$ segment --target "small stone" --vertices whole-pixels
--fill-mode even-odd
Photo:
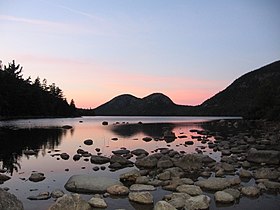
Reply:
[[[185,185],[181,185],[176,188],[177,191],[181,193],[186,193],[192,196],[201,195],[202,193],[202,191],[200,187],[198,186],[193,185],[189,185],[183,184]]]
[[[58,198],[63,196],[64,194],[64,192],[62,190],[58,189],[55,190],[51,192],[51,197],[54,198]]]
[[[42,181],[46,178],[43,173],[34,172],[34,174],[33,172],[29,178],[30,181],[34,182],[38,182]]]
[[[215,200],[216,202],[223,203],[230,203],[234,201],[235,200],[233,196],[230,194],[224,191],[218,191],[214,194]]]
[[[127,187],[120,185],[115,185],[111,186],[107,188],[107,192],[111,195],[117,195],[121,196],[126,195],[129,193],[129,189]]]
[[[84,144],[87,145],[92,145],[93,144],[93,140],[89,139],[85,140],[84,139]]]
[[[158,201],[155,206],[154,209],[155,210],[176,210],[176,208],[172,205],[169,203],[165,201]]]
[[[257,187],[251,186],[247,186],[249,187],[242,187],[241,189],[241,193],[247,196],[254,197],[255,197],[259,196],[260,192],[260,191]]]
[[[130,191],[136,192],[147,191],[153,191],[157,189],[152,185],[136,184],[134,184],[130,186]]]
[[[61,153],[63,154],[60,154],[61,159],[66,160],[68,160],[70,156],[66,153]]]
[[[107,208],[107,205],[104,199],[100,198],[92,197],[88,202],[92,207],[97,208]]]
[[[149,192],[130,192],[128,196],[129,200],[132,201],[142,204],[153,204],[153,197],[151,193]]]

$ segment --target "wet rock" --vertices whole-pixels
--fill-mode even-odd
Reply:
[[[252,173],[250,171],[242,169],[240,169],[239,174],[240,178],[251,178],[252,177]]]
[[[224,178],[222,178],[210,177],[210,178],[203,180],[202,180],[195,182],[195,185],[200,186],[202,188],[209,190],[217,191],[222,190],[231,186],[231,184],[228,179]]]
[[[271,189],[277,190],[275,189],[279,190],[280,188],[280,183],[279,182],[275,182],[267,180],[262,183],[264,184],[266,188]]]
[[[96,155],[92,155],[90,161],[92,162],[90,163],[97,164],[104,164],[110,162],[110,158],[103,156]]]
[[[4,174],[0,174],[0,182],[4,182],[10,179],[12,178]]]
[[[122,174],[120,175],[120,179],[122,182],[126,182],[127,181],[135,183],[136,179],[141,176],[140,172],[138,171],[140,170],[134,169],[130,171]]]
[[[128,160],[122,156],[118,155],[112,155],[110,161],[110,163],[118,163],[124,166],[125,165],[132,164],[134,163]]]
[[[92,197],[88,202],[90,205],[91,206],[95,208],[107,208],[107,205],[104,199],[100,198]]]
[[[151,180],[146,176],[139,176],[141,177],[137,177],[135,183],[138,184],[149,184],[147,183]]]
[[[108,125],[108,122],[107,121],[103,121],[102,124],[103,125]]]
[[[137,166],[135,167],[142,168],[154,168],[158,165],[157,164],[158,159],[152,156],[148,156],[146,157],[145,157],[141,159],[136,160],[135,164]]]
[[[1,188],[0,189],[0,209],[7,210],[23,210],[23,203],[19,200],[18,200],[16,196],[8,192],[7,192]]]
[[[185,201],[190,198],[191,198],[191,196],[185,193],[173,193],[170,195],[168,195],[164,197],[165,199],[169,203],[177,209],[181,209],[184,208],[185,204]]]
[[[159,180],[167,180],[171,179],[171,175],[170,171],[166,171],[164,172],[159,174],[158,177]]]
[[[73,127],[69,125],[65,125],[61,127],[64,129],[72,129]]]
[[[175,140],[176,138],[175,133],[169,130],[166,130],[164,133],[163,137],[166,142],[171,142]]]
[[[195,143],[192,141],[185,141],[185,145],[193,145]]]
[[[241,189],[241,193],[244,195],[252,197],[256,197],[259,196],[260,192],[260,190],[256,187],[252,186],[248,186],[246,187],[242,187]]]
[[[230,203],[234,202],[235,198],[230,194],[224,191],[217,191],[214,195],[215,201],[219,203]]]
[[[61,159],[66,160],[68,160],[70,156],[66,153],[61,153],[60,155]]]
[[[225,156],[231,155],[231,151],[229,150],[223,150],[221,151],[222,155],[227,155]]]
[[[194,170],[195,171],[199,171],[202,167],[202,156],[200,156],[197,154],[188,154],[184,156],[183,157],[176,161],[174,161],[174,165],[181,168],[186,171],[190,171]]]
[[[160,159],[157,163],[157,168],[169,168],[173,167],[173,162],[169,159]]]
[[[149,192],[130,192],[128,196],[129,200],[132,201],[142,204],[153,204],[153,197],[151,193]]]
[[[78,194],[74,194],[68,195],[64,194],[64,195],[56,200],[56,202],[49,207],[48,210],[66,210],[64,209],[73,210],[91,210],[92,208],[88,202],[82,199],[80,195]]]
[[[89,139],[85,140],[84,139],[84,144],[87,145],[92,145],[93,144],[93,140]]]
[[[39,194],[35,196],[31,196],[27,197],[27,199],[32,200],[46,200],[50,198],[51,198],[51,196],[49,192],[41,192],[43,193],[39,193]]]
[[[30,181],[34,182],[38,182],[42,181],[46,178],[43,173],[35,172],[34,173],[33,172],[29,178]]]
[[[97,166],[93,167],[94,172],[95,171],[98,171],[100,168]]]
[[[76,154],[73,156],[73,160],[76,161],[80,160],[81,156],[80,154]]]
[[[222,162],[222,167],[225,171],[226,172],[234,172],[235,168],[233,165],[229,164],[224,162],[223,164]]]
[[[64,194],[64,192],[62,190],[58,189],[54,190],[51,192],[51,197],[54,198],[58,198],[63,196]]]
[[[117,195],[121,196],[128,195],[129,191],[129,190],[126,186],[118,185],[113,185],[107,188],[107,192],[111,195]]]
[[[240,191],[236,189],[232,188],[228,188],[224,190],[223,191],[227,193],[228,193],[234,197],[234,199],[238,199],[240,196]]]
[[[243,161],[245,162],[242,162],[241,166],[246,169],[247,169],[251,167],[251,163],[247,161]]]
[[[113,154],[118,155],[124,155],[130,153],[130,150],[124,149],[119,149],[121,150],[116,150],[112,151]]]
[[[116,137],[111,138],[112,141],[117,141],[119,139]]]
[[[145,137],[141,139],[146,142],[149,142],[153,139],[150,137]]]
[[[269,150],[259,150],[252,148],[248,151],[247,159],[248,161],[256,163],[260,163],[275,164],[279,164],[280,160],[280,153],[279,151]]]
[[[158,201],[155,206],[154,209],[155,210],[176,210],[176,208],[172,205],[169,203],[165,201]]]
[[[107,188],[113,185],[122,185],[122,183],[114,179],[106,177],[99,177],[92,175],[72,175],[67,182],[64,187],[69,191],[73,192],[82,193],[102,193],[106,192]]]
[[[25,150],[22,152],[26,155],[30,155],[29,156],[38,154],[33,150],[31,149],[29,150]]]
[[[202,193],[202,191],[200,187],[198,186],[193,185],[189,185],[183,184],[185,185],[181,185],[176,188],[176,192],[177,191],[181,193],[186,193],[192,196],[201,195]]]
[[[257,169],[254,174],[255,175],[253,175],[255,179],[270,179],[274,180],[278,178],[280,174],[278,171],[271,170],[270,168],[259,168],[261,169]]]
[[[185,204],[185,208],[189,210],[206,209],[208,209],[210,204],[211,199],[209,199],[211,198],[205,195],[197,195],[199,196],[192,197],[186,200]]]
[[[135,192],[149,191],[153,191],[157,189],[152,185],[138,184],[134,184],[130,186],[130,191]]]
[[[133,153],[131,154],[138,156],[143,154],[143,155],[147,156],[149,154],[146,150],[142,149],[136,149],[130,152]]]

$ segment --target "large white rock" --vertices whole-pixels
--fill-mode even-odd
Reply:
[[[113,185],[122,185],[122,183],[115,179],[110,178],[106,177],[99,177],[88,175],[74,175],[69,178],[69,179],[65,185],[65,189],[72,192],[83,193],[102,193],[106,192],[107,188]]]

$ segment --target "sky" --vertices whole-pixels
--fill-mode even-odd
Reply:
[[[190,105],[198,105],[225,88],[241,75],[248,72],[280,59],[280,0],[133,0],[0,0],[0,60],[5,64],[14,60],[23,66],[23,74],[26,79],[29,75],[33,81],[39,76],[42,81],[45,77],[49,84],[54,83],[62,89],[68,101],[74,99],[77,107],[86,108],[94,108],[121,94],[131,94],[140,98],[156,92],[160,92],[167,95],[177,104]]]

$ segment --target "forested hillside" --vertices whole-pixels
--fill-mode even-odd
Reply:
[[[21,117],[41,117],[74,116],[76,115],[76,109],[75,104],[72,99],[69,105],[63,94],[63,91],[57,86],[53,83],[48,85],[46,79],[42,80],[38,77],[33,81],[31,81],[30,77],[26,79],[23,78],[22,71],[23,68],[15,64],[15,61],[4,66],[0,65],[0,118]]]

